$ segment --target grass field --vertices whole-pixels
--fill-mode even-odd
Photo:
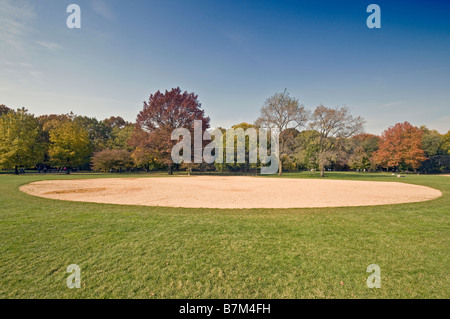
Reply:
[[[450,275],[448,269],[450,262],[450,177],[409,175],[401,180],[386,174],[333,173],[327,173],[327,178],[360,180],[399,181],[428,186],[441,190],[443,194],[441,198],[423,203],[351,208],[222,210],[140,207],[58,201],[34,197],[18,191],[18,186],[37,180],[49,179],[121,177],[117,175],[28,175],[22,176],[0,175],[0,298],[450,298]],[[66,285],[66,269],[71,263],[81,266],[82,289],[68,289]],[[376,263],[381,267],[382,289],[368,289],[366,267]],[[288,174],[285,178],[317,178],[318,174],[304,173]]]

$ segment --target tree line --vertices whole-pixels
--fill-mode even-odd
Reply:
[[[171,151],[176,142],[171,140],[171,132],[177,128],[183,127],[193,131],[194,120],[202,120],[203,133],[210,128],[210,118],[206,116],[195,93],[183,92],[179,87],[168,91],[157,91],[145,102],[134,123],[127,122],[123,118],[114,116],[100,121],[94,118],[72,114],[34,116],[24,108],[15,110],[0,104],[0,168],[14,170],[17,175],[21,169],[36,169],[40,172],[59,170],[68,173],[72,170],[92,170],[106,172],[135,171],[142,168],[147,171],[167,169],[171,173],[175,170],[189,170],[231,172],[245,172],[258,171],[262,164],[237,164],[173,164],[171,157]],[[385,130],[380,136],[364,133],[364,119],[353,115],[347,107],[328,107],[320,105],[313,110],[308,109],[286,91],[270,96],[261,108],[259,116],[253,124],[245,123],[237,124],[231,128],[245,130],[252,128],[276,129],[280,132],[279,161],[279,174],[288,171],[307,170],[320,171],[323,176],[327,170],[388,171],[419,171],[431,173],[450,171],[450,131],[443,135],[424,126],[416,127],[407,122],[397,124]],[[220,128],[223,132],[226,140],[226,129]],[[245,145],[248,154],[248,136]],[[235,139],[235,154],[238,146]]]

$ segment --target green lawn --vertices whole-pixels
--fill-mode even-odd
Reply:
[[[20,176],[0,175],[0,298],[450,298],[450,216],[450,177],[409,175],[403,180],[384,174],[328,173],[327,178],[366,180],[399,181],[429,186],[441,190],[444,195],[439,199],[421,203],[355,208],[226,210],[161,208],[110,205],[56,201],[33,197],[20,192],[17,188],[22,184],[44,179],[119,177],[119,175]],[[79,264],[82,274],[82,288],[70,290],[66,285],[66,267],[71,264]],[[381,266],[382,289],[368,289],[366,285],[366,269],[371,263]],[[299,178],[316,178],[318,173],[288,174],[284,177]]]

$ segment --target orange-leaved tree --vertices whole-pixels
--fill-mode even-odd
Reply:
[[[399,123],[383,132],[379,146],[379,150],[374,153],[374,162],[381,167],[388,169],[391,168],[399,168],[400,164],[417,170],[426,159],[422,144],[423,130],[410,124],[408,121],[403,123]]]

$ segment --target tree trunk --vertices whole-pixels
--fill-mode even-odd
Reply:
[[[323,167],[321,170],[321,177],[324,177],[324,173],[325,169]]]
[[[169,164],[169,175],[173,175],[173,168],[172,164]]]
[[[278,163],[279,161],[279,176],[282,176],[283,170],[282,165],[282,161],[280,157]]]
[[[15,166],[15,174],[18,175],[19,175],[18,166]]]

